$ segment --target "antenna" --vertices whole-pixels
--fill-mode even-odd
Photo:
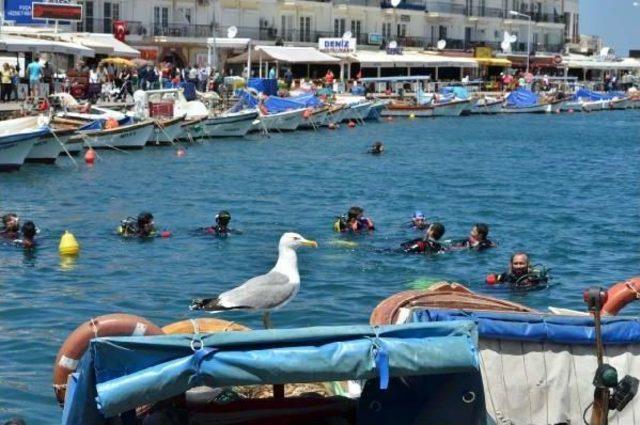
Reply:
[[[437,42],[437,49],[440,50],[446,49],[445,48],[447,43],[446,40],[442,39]]]
[[[227,37],[230,38],[235,38],[237,34],[238,30],[236,26],[232,26],[228,28],[227,33]]]

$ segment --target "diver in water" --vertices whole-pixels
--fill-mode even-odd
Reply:
[[[427,229],[429,227],[429,223],[426,220],[424,215],[422,211],[416,210],[413,215],[410,222],[409,223],[409,228],[422,231]]]
[[[36,247],[35,234],[36,236],[37,230],[35,224],[31,221],[26,221],[22,226],[21,234],[22,238],[14,240],[14,243],[21,246],[26,249],[31,249]]]
[[[439,222],[435,222],[430,225],[425,233],[424,237],[412,240],[401,244],[402,250],[406,253],[416,253],[433,254],[441,252],[445,250],[439,241],[445,233],[445,226]]]
[[[142,238],[155,237],[157,233],[155,227],[153,214],[147,212],[141,212],[136,219],[129,217],[122,220],[120,225],[117,230],[120,235],[124,237],[140,237]]]
[[[473,226],[467,239],[452,242],[450,247],[453,249],[469,249],[477,251],[482,251],[489,248],[493,248],[497,246],[495,243],[488,239],[489,227],[483,223],[478,223]]]
[[[347,232],[360,233],[367,231],[374,231],[375,227],[373,221],[369,218],[364,216],[364,210],[360,207],[354,206],[349,209],[346,217],[342,216],[338,217],[334,223],[334,230],[343,233]]]
[[[10,239],[14,239],[18,237],[20,232],[19,217],[14,213],[9,213],[2,216],[2,221],[3,227],[0,231],[0,236],[4,238]]]
[[[383,153],[384,151],[384,147],[383,143],[378,141],[379,142],[375,142],[367,152],[368,153],[375,155],[379,155]]]
[[[203,231],[208,234],[215,236],[221,237],[225,237],[231,234],[239,234],[236,230],[229,228],[229,224],[231,219],[231,216],[229,212],[225,210],[221,210],[216,214],[215,219],[215,225],[208,227],[204,228]]]
[[[513,288],[524,289],[532,288],[546,285],[549,279],[548,272],[549,270],[543,267],[536,268],[530,264],[529,256],[524,252],[516,252],[511,258],[508,270],[501,274],[491,274],[487,276],[486,281],[488,285],[506,284]]]

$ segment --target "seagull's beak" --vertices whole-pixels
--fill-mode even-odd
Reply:
[[[306,246],[310,246],[316,248],[318,247],[318,243],[316,241],[310,240],[306,240],[306,239],[301,241],[301,245]]]

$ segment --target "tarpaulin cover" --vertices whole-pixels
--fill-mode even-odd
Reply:
[[[475,325],[470,320],[438,323],[422,323],[374,328],[370,326],[348,326],[219,333],[203,335],[181,335],[97,338],[93,340],[69,383],[63,416],[63,424],[105,424],[105,417],[111,417],[143,405],[178,395],[195,386],[204,385],[215,387],[237,385],[296,383],[378,378],[381,384],[395,377],[456,373],[478,373],[477,338]],[[194,341],[203,348],[194,351]]]
[[[277,95],[278,91],[278,79],[254,78],[250,78],[248,82],[248,87],[256,90],[270,96],[273,95]]]
[[[295,101],[290,98],[284,98],[276,96],[270,96],[263,102],[266,107],[270,113],[276,113],[283,112],[291,110],[300,109],[305,107],[304,105]]]
[[[258,107],[258,100],[250,93],[245,90],[241,90],[238,94],[238,100],[235,105],[233,105],[230,109],[231,112],[238,112],[244,109],[252,109]]]
[[[604,94],[592,91],[587,89],[582,88],[577,90],[574,96],[575,99],[579,99],[591,101],[608,100],[612,98],[612,96],[608,94]]]
[[[594,320],[588,316],[566,316],[520,313],[478,312],[455,310],[425,309],[414,312],[413,321],[418,322],[436,322],[456,320],[473,320],[478,326],[478,331],[480,338],[511,340],[534,342],[546,342],[575,345],[595,345]],[[602,318],[602,334],[604,345],[622,345],[640,343],[640,320],[632,318]]]
[[[456,98],[460,99],[465,100],[469,99],[469,93],[467,89],[463,87],[455,86],[451,86],[453,87],[446,87],[442,88],[441,92],[444,94],[451,94],[455,95]]]
[[[323,105],[322,101],[318,97],[311,93],[309,94],[304,94],[290,97],[289,99],[296,102],[301,104],[306,107],[318,107]]]
[[[536,105],[538,102],[538,96],[534,93],[528,90],[520,88],[508,94],[507,101],[508,106],[517,108],[530,107]]]

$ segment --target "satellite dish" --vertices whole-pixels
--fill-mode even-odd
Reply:
[[[398,7],[398,6],[401,2],[403,0],[391,0],[391,6],[394,8]]]
[[[507,53],[511,51],[511,43],[505,40],[506,41],[502,41],[501,46],[501,50],[502,48],[503,52]]]
[[[396,41],[392,41],[390,42],[388,47],[391,49],[396,49],[397,47],[397,43]]]
[[[238,30],[236,26],[232,26],[228,28],[227,33],[227,37],[230,38],[235,38],[237,34]]]
[[[352,38],[352,33],[351,31],[347,31],[342,35],[342,39],[345,40],[347,40]]]
[[[516,35],[512,35],[509,40],[510,43],[515,43],[517,41],[517,37]]]
[[[446,46],[446,40],[442,40],[442,39],[437,42],[437,49],[439,50],[443,50]]]
[[[610,48],[608,47],[603,47],[600,52],[600,56],[604,57],[607,56],[610,52]]]

